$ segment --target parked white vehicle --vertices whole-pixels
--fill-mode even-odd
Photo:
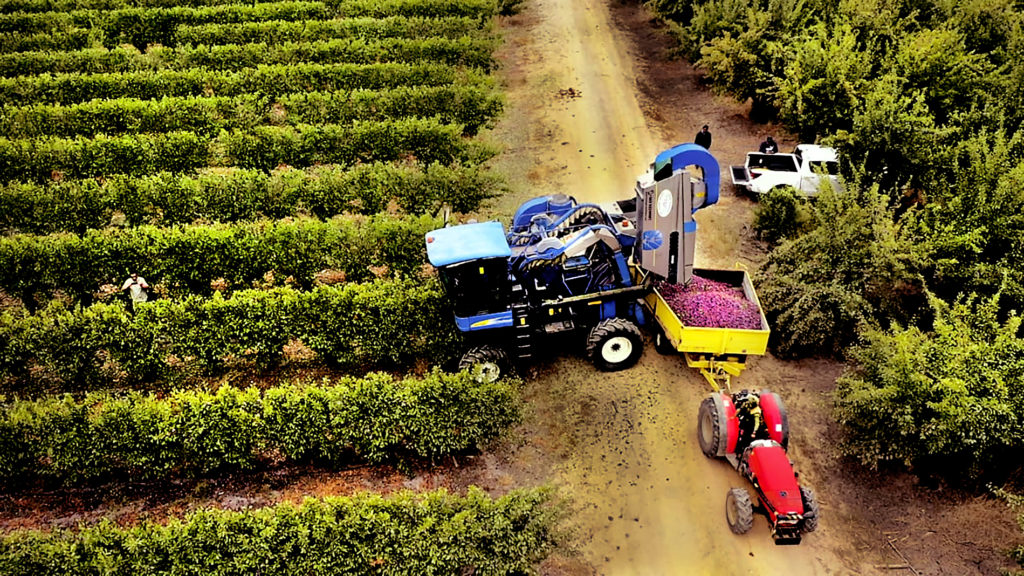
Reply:
[[[731,166],[732,183],[737,187],[758,195],[764,194],[778,187],[792,187],[804,196],[811,197],[817,194],[822,183],[822,177],[827,178],[835,189],[842,190],[842,185],[838,179],[838,159],[836,151],[832,148],[809,144],[799,144],[792,154],[768,154],[756,152],[747,153],[745,164]]]

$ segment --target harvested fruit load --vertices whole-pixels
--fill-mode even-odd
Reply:
[[[758,305],[746,297],[741,287],[722,282],[711,280],[695,275],[686,286],[664,282],[657,283],[656,288],[668,305],[685,325],[701,327],[757,330],[761,328],[761,317]]]

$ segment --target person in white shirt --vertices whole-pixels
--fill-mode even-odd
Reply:
[[[147,292],[149,286],[145,279],[137,274],[136,272],[132,272],[121,288],[122,291],[128,291],[129,293],[133,312],[136,304],[148,301],[148,296]]]

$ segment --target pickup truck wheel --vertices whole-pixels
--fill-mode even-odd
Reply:
[[[729,526],[733,533],[738,534],[745,534],[752,528],[753,520],[753,509],[748,490],[741,488],[731,488],[727,496],[726,503],[726,515]]]
[[[726,454],[727,437],[725,408],[721,396],[717,393],[713,393],[702,401],[699,409],[697,430],[698,442],[703,453],[707,458],[722,457]]]
[[[469,371],[477,382],[484,383],[492,383],[508,375],[511,370],[511,365],[507,355],[502,349],[491,346],[479,346],[470,349],[463,355],[459,363],[459,369]]]
[[[818,526],[819,507],[813,490],[802,485],[800,488],[801,497],[804,509],[802,530],[805,532],[814,532]]]
[[[624,318],[611,318],[600,321],[591,331],[587,340],[587,353],[592,362],[602,371],[614,371],[626,369],[634,365],[639,359],[643,351],[643,337],[638,326],[631,321]]]

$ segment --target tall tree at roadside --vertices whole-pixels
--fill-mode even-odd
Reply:
[[[1024,342],[1019,335],[1020,317],[1014,316],[1001,324],[997,297],[982,299],[967,297],[950,306],[935,298],[930,300],[936,316],[931,332],[914,327],[866,331],[863,344],[852,352],[856,364],[837,381],[836,413],[847,431],[846,450],[871,467],[893,461],[920,471],[959,475],[965,480],[978,478],[1004,466],[1017,466],[1024,455]]]
[[[886,198],[874,188],[862,189],[852,185],[845,194],[826,189],[817,198],[814,214],[816,221],[811,231],[776,248],[756,277],[762,304],[772,326],[775,350],[783,356],[799,356],[811,354],[842,356],[846,347],[854,343],[860,330],[873,326],[887,326],[889,319],[907,322],[914,319],[922,299],[920,249],[907,239],[895,219]]]

